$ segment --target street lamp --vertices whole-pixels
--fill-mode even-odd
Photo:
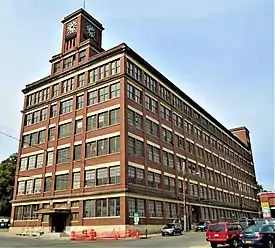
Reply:
[[[185,181],[187,174],[186,168],[186,164],[184,161],[183,163],[182,173],[183,177],[183,217],[184,227],[184,231],[188,230],[187,229],[187,222],[186,205],[186,181]],[[199,175],[200,173],[201,172],[196,172],[195,175]]]

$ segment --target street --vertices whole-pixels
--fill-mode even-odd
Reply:
[[[133,248],[148,247],[160,247],[191,248],[207,248],[211,246],[205,241],[205,233],[188,233],[181,236],[167,237],[152,237],[147,239],[125,240],[110,240],[88,241],[84,242],[64,240],[58,240],[46,239],[34,237],[25,237],[6,235],[4,233],[0,234],[0,247],[7,248],[15,248],[20,247],[37,248],[35,247],[44,248],[49,248],[56,247],[60,248],[75,247],[81,248],[90,247],[100,248],[103,247],[113,248],[129,247]]]

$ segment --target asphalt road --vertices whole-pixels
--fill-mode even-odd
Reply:
[[[22,248],[26,247],[31,248],[69,248],[71,247],[84,248],[88,247],[93,248],[99,248],[103,247],[114,248],[121,248],[125,247],[130,248],[155,247],[159,248],[163,247],[180,248],[210,248],[209,244],[205,240],[205,233],[190,233],[184,234],[180,236],[168,237],[152,237],[147,239],[125,240],[108,240],[88,241],[84,242],[64,240],[58,240],[46,239],[34,237],[27,237],[13,236],[6,234],[0,232],[0,248]]]

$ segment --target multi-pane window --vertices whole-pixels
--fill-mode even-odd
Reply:
[[[56,73],[60,72],[60,62],[56,62],[55,64],[54,62],[53,69],[54,73]]]
[[[120,123],[120,110],[119,108],[117,109],[110,110],[110,114],[109,112],[110,118],[110,125],[114,125]]]
[[[97,154],[98,156],[102,156],[108,154],[108,139],[100,139],[102,140],[98,140],[97,143]]]
[[[175,142],[176,146],[177,147],[183,149],[185,149],[185,142],[184,137],[180,136],[176,134],[175,136],[176,138],[176,144]]]
[[[128,213],[130,217],[134,216],[135,211],[136,212],[140,212],[139,213],[141,217],[145,217],[145,200],[142,199],[128,198]]]
[[[93,116],[89,116],[87,119],[86,127],[87,131],[89,131],[97,129],[97,116],[95,115],[91,115]]]
[[[75,64],[75,55],[71,55],[73,56],[67,57],[64,61],[64,69],[71,67]]]
[[[192,154],[195,154],[195,147],[194,143],[190,142],[192,141],[186,140],[187,151]]]
[[[72,123],[65,123],[67,124],[63,124],[59,126],[59,138],[69,137],[71,135]]]
[[[98,114],[98,128],[102,128],[107,127],[109,123],[108,122],[108,111]]]
[[[148,186],[154,188],[161,189],[161,174],[156,173],[149,171],[148,172]]]
[[[52,91],[52,97],[54,97],[58,96],[59,88],[59,84],[55,84],[54,86],[53,84]]]
[[[107,85],[106,87],[100,88],[99,91],[99,102],[101,102],[105,101],[109,99],[109,88]]]
[[[115,167],[110,167],[110,184],[119,184],[120,182],[120,166],[113,166]]]
[[[85,74],[83,73],[82,73],[78,75],[77,78],[77,87],[83,87],[84,85]]]
[[[83,120],[81,119],[79,119],[75,121],[75,134],[79,134],[82,133],[83,122],[82,124]]]
[[[109,200],[109,216],[120,216],[120,198],[112,198],[110,199]]]
[[[138,89],[132,85],[128,83],[127,86],[127,97],[132,100],[140,104],[142,104],[142,91]]]
[[[109,153],[111,154],[115,153],[119,153],[120,151],[120,136],[114,136],[116,137],[111,137],[109,140]]]
[[[70,158],[70,147],[66,147],[68,148],[65,148],[57,150],[57,164],[64,163],[65,163],[69,162]]]
[[[41,192],[42,180],[43,179],[37,178],[39,179],[35,179],[34,182],[34,193],[40,193]]]
[[[170,110],[162,105],[160,107],[161,117],[166,120],[170,122],[171,122],[172,118],[171,110]]]
[[[157,82],[151,77],[145,73],[144,74],[144,80],[146,87],[147,87],[154,92],[157,92]]]
[[[97,103],[98,103],[98,95],[97,90],[92,91],[88,92],[87,103],[88,106],[93,105]]]
[[[128,108],[128,124],[135,127],[139,129],[142,129],[143,120],[143,116],[132,110]]]
[[[17,193],[18,195],[22,195],[25,194],[25,187],[26,181],[18,181],[17,189]]]
[[[86,57],[86,49],[79,52],[79,62],[85,61]]]
[[[53,165],[53,151],[48,151],[47,153],[46,166],[50,166]]]
[[[144,157],[144,142],[129,136],[128,139],[128,153],[129,155],[133,155],[137,156]]]
[[[190,123],[186,121],[184,121],[184,129],[186,134],[193,135],[193,125]]]
[[[147,134],[153,135],[154,136],[159,137],[159,124],[154,122],[154,121],[147,119],[146,120],[146,128]]]
[[[73,99],[68,99],[70,100],[62,101],[60,104],[60,114],[64,114],[67,113],[72,112],[73,106]]]
[[[114,74],[120,73],[120,61],[118,58],[118,60],[111,62],[111,75],[116,75]]]
[[[156,163],[160,163],[160,148],[147,144],[148,158],[149,160],[154,162]]]
[[[95,200],[88,200],[84,201],[84,218],[87,217],[85,218],[90,217],[95,217]]]
[[[116,98],[120,96],[120,83],[114,83],[116,84],[112,84],[110,87],[110,98],[113,99],[111,98]]]
[[[183,127],[183,118],[178,115],[174,113],[173,115],[174,125],[177,127],[182,129]]]
[[[158,105],[157,101],[147,95],[145,95],[145,108],[148,109],[154,113],[158,114]]]
[[[84,95],[80,95],[76,97],[76,109],[82,109],[84,104]]]
[[[98,186],[103,185],[107,185],[109,183],[108,168],[100,168],[102,169],[97,169],[97,184]]]
[[[142,185],[144,185],[145,181],[144,180],[144,170],[142,169],[131,166],[128,166],[128,182],[131,183]]]
[[[96,186],[96,170],[87,170],[89,171],[85,171],[85,177],[84,186],[87,187],[91,187]]]
[[[56,175],[55,178],[55,190],[67,190],[68,188],[69,175],[68,174],[65,174],[61,175]]]
[[[162,140],[169,143],[172,143],[173,137],[172,131],[169,130],[163,127],[162,128]]]
[[[41,121],[45,121],[47,118],[47,113],[48,109],[47,108],[43,108],[41,111]]]
[[[57,113],[57,106],[58,105],[54,104],[50,106],[50,118],[56,117]]]
[[[52,176],[47,176],[49,177],[45,177],[44,188],[44,192],[47,192],[51,190],[52,180]]]
[[[63,94],[73,90],[74,86],[74,78],[69,78],[71,79],[68,79],[62,82],[62,92]]]
[[[163,163],[164,165],[169,167],[174,168],[174,155],[171,153],[163,150]]]
[[[74,161],[81,160],[81,151],[82,145],[81,144],[79,145],[75,145],[74,148]]]

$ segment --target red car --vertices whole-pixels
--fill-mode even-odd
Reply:
[[[220,222],[213,224],[209,224],[206,233],[206,240],[210,243],[212,248],[216,248],[219,246],[217,245],[222,245],[229,244],[230,247],[237,247],[241,245],[242,243],[240,236],[240,233],[241,235],[243,229],[241,225],[237,223],[221,222]]]

